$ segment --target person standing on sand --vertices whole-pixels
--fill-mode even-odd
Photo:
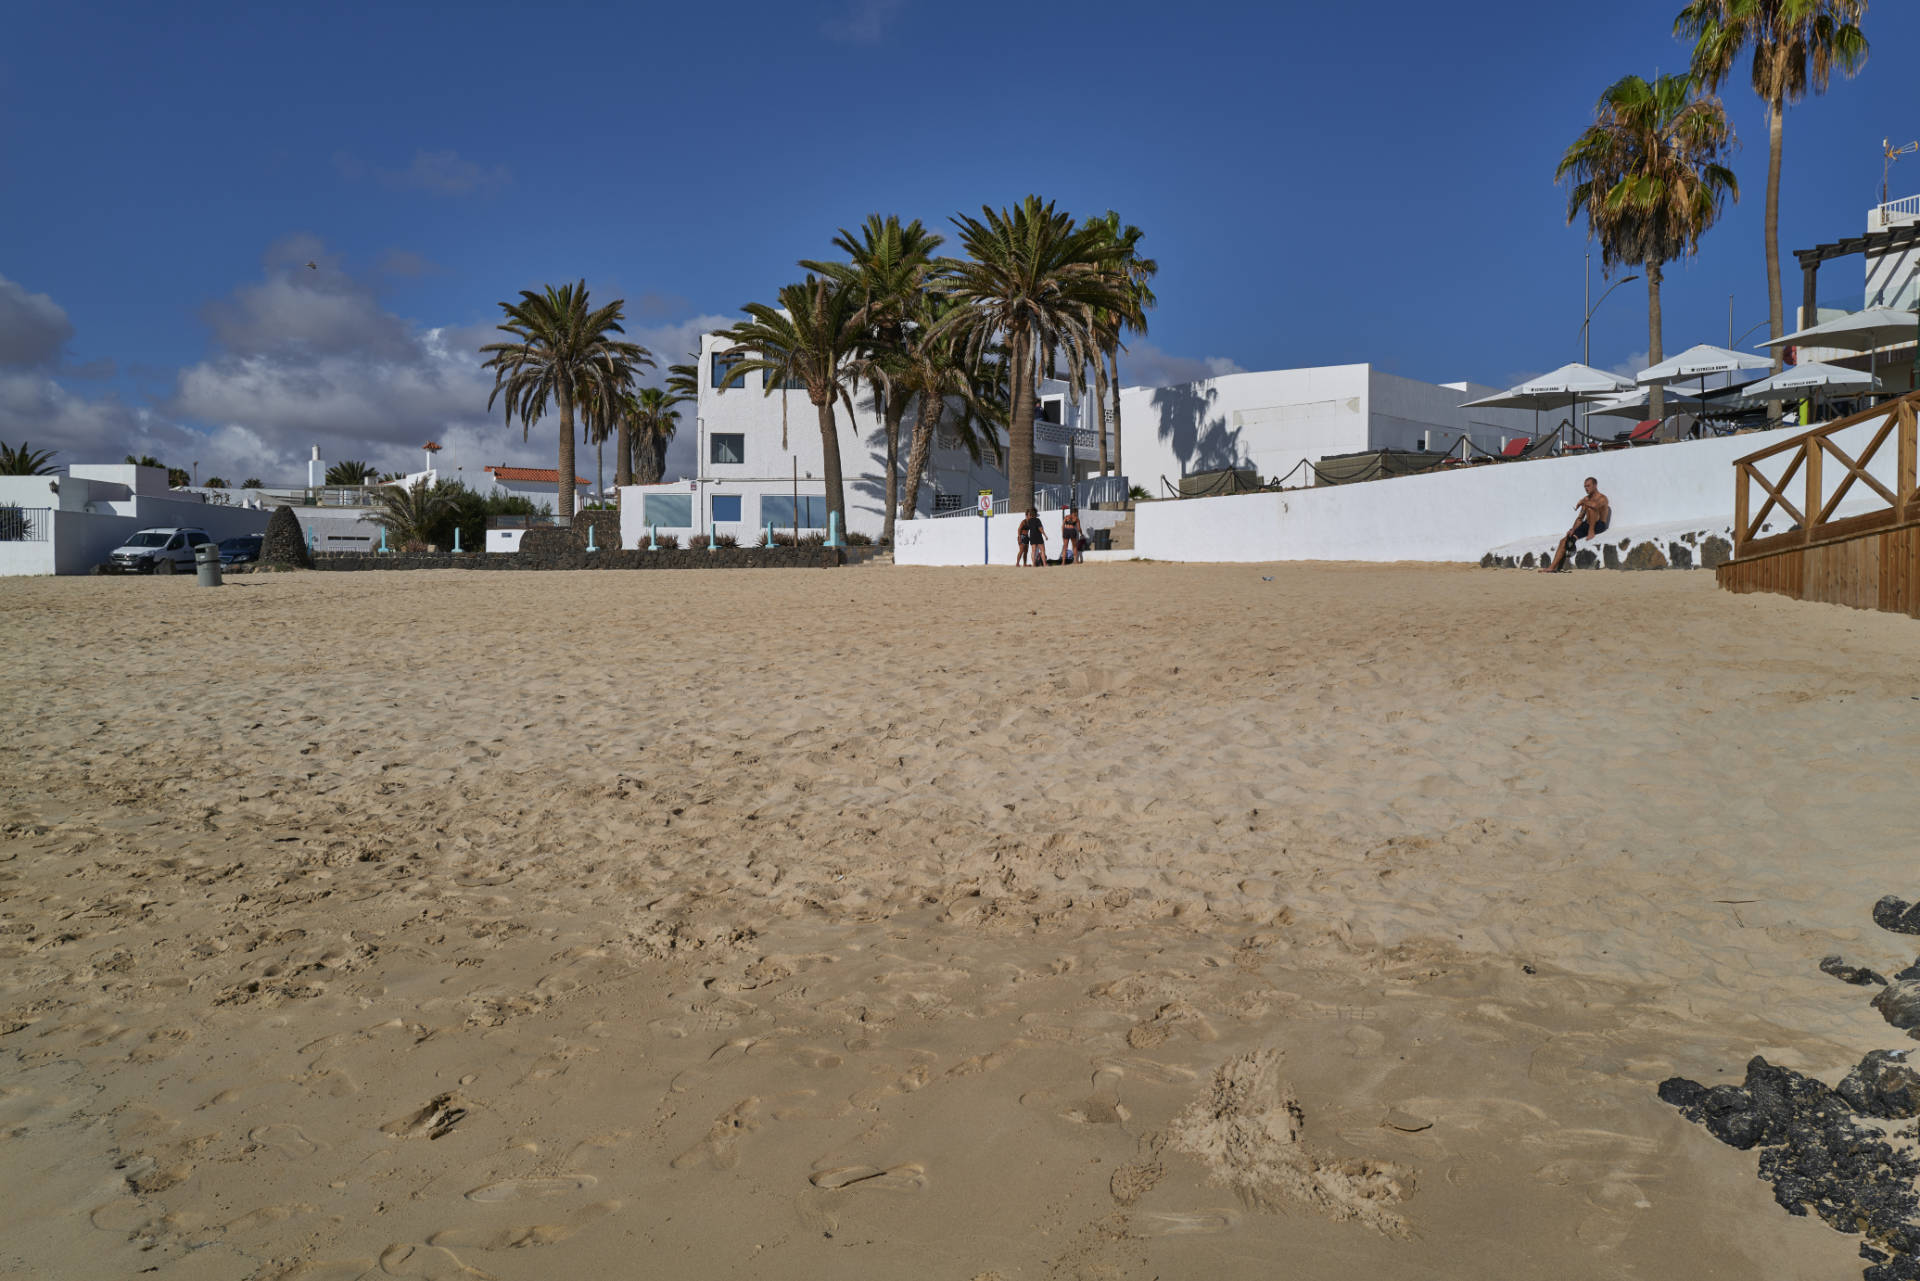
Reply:
[[[1061,564],[1078,563],[1080,559],[1080,549],[1079,545],[1082,540],[1082,530],[1076,506],[1069,505],[1065,510],[1062,519],[1062,541]]]
[[[1030,506],[1024,519],[1018,527],[1019,553],[1017,564],[1027,564],[1030,551],[1032,558],[1031,563],[1037,567],[1046,565],[1045,540],[1044,526],[1038,516],[1036,509]]]
[[[1558,572],[1579,540],[1596,538],[1606,531],[1610,524],[1611,515],[1610,500],[1598,490],[1596,478],[1590,476],[1584,479],[1585,496],[1576,503],[1576,520],[1564,538],[1552,563],[1540,572]]]

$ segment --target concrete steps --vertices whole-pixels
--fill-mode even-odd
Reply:
[[[1134,514],[1130,510],[1123,518],[1111,528],[1110,546],[1113,551],[1132,551],[1135,546]]]

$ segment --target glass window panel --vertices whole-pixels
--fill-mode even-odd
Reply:
[[[714,495],[711,500],[711,519],[715,522],[737,522],[741,520],[742,498],[738,495]]]
[[[711,386],[715,389],[720,389],[726,373],[740,363],[743,357],[738,355],[726,356],[716,354],[711,360]]]
[[[653,493],[644,496],[643,518],[647,525],[663,528],[692,528],[692,497],[690,493],[673,494]]]
[[[795,503],[792,495],[763,494],[759,502],[761,524],[771,523],[776,530],[793,527],[795,523]],[[824,494],[800,494],[799,499],[799,527],[803,529],[824,529],[826,525],[826,500]]]
[[[709,437],[710,451],[709,463],[720,464],[744,464],[744,433],[715,433]]]

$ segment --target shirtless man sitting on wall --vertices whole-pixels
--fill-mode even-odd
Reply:
[[[1608,529],[1611,517],[1610,500],[1598,490],[1596,479],[1588,476],[1584,481],[1585,495],[1576,504],[1576,520],[1562,541],[1552,563],[1540,572],[1558,572],[1577,543],[1582,540],[1596,538]]]

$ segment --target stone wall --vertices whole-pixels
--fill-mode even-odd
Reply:
[[[588,553],[574,546],[566,530],[553,528],[549,537],[533,538],[540,530],[530,531],[519,553],[398,553],[394,554],[324,553],[314,557],[314,568],[325,571],[368,571],[428,569],[492,570],[570,570],[597,569],[627,570],[749,568],[830,568],[846,563],[840,551],[818,547],[722,548],[716,551],[682,550],[661,552],[604,550]]]

